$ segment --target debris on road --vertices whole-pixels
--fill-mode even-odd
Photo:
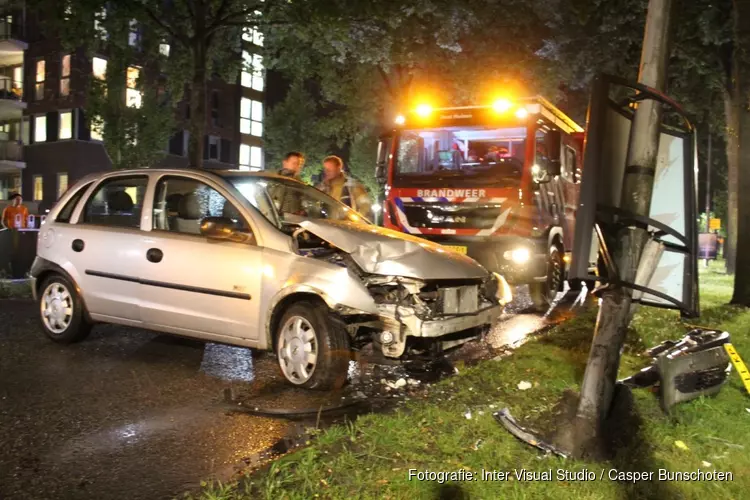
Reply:
[[[518,383],[517,386],[518,389],[523,391],[532,388],[532,384],[530,382],[526,381],[522,381]]]
[[[730,340],[729,333],[716,330],[694,329],[678,341],[668,340],[646,351],[646,355],[652,357],[652,363],[637,373],[619,382],[631,388],[647,388],[658,384],[662,408],[666,413],[675,404],[694,399],[701,396],[709,396],[717,394],[726,381],[731,368],[730,359],[724,347]]]
[[[472,419],[472,414],[470,410],[464,413],[464,417],[468,420]]]
[[[548,454],[552,453],[564,458],[568,458],[568,454],[550,444],[540,440],[528,430],[518,424],[511,415],[508,407],[497,412],[493,413],[494,418],[513,435],[520,440],[525,442],[543,451]]]
[[[688,451],[689,449],[686,444],[682,441],[680,440],[676,440],[674,443],[675,446],[680,449],[684,451]]]

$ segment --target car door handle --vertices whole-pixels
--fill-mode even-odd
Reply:
[[[154,248],[150,248],[147,252],[146,256],[149,261],[155,263],[159,263],[163,258],[163,253],[160,249]]]
[[[71,246],[75,252],[81,252],[84,248],[84,241],[80,239],[74,239]]]

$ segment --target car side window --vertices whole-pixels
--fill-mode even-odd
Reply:
[[[195,235],[201,235],[201,224],[207,217],[227,225],[239,233],[252,234],[250,227],[233,203],[213,188],[202,182],[191,178],[176,176],[166,176],[159,180],[156,187],[153,210],[153,229]]]
[[[73,213],[76,207],[88,189],[91,185],[91,183],[87,183],[78,190],[68,201],[58,213],[55,222],[60,223],[69,223]]]
[[[96,189],[87,201],[83,211],[83,223],[126,228],[140,228],[144,197],[148,183],[148,176],[142,176],[116,177],[104,180]]]

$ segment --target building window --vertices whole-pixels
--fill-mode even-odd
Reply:
[[[57,199],[59,200],[65,193],[68,189],[68,173],[57,173]]]
[[[44,98],[44,94],[46,74],[46,68],[45,59],[37,60],[36,66],[35,79],[35,100],[41,100]]]
[[[46,115],[40,115],[34,117],[34,142],[36,143],[45,142],[47,139],[47,119]]]
[[[250,170],[250,146],[246,144],[241,144],[239,148],[239,164],[240,170]]]
[[[264,39],[263,34],[255,27],[244,27],[243,30],[242,39],[255,45],[262,47]]]
[[[72,111],[66,111],[64,112],[60,112],[59,127],[59,133],[58,138],[61,140],[68,139],[72,138]]]
[[[103,9],[95,15],[94,24],[94,29],[98,38],[101,40],[105,40],[108,38],[108,34],[104,26],[104,22],[106,19],[106,9]]]
[[[62,56],[61,63],[60,86],[60,96],[63,97],[68,96],[70,92],[70,74],[71,54],[66,54]]]
[[[243,51],[243,70],[241,76],[241,85],[259,91],[263,91],[264,87],[264,69],[262,56],[255,54],[251,55],[248,51]]]
[[[160,43],[159,48],[159,50],[160,54],[166,57],[169,57],[170,51],[170,45],[166,43]]]
[[[262,149],[259,147],[251,146],[250,151],[250,165],[251,169],[256,170],[262,168]]]
[[[91,140],[103,141],[103,136],[104,124],[103,119],[99,116],[95,116],[91,118],[90,129],[90,136]]]
[[[139,67],[128,67],[127,71],[127,75],[126,106],[131,107],[140,108],[142,104],[142,92],[136,89],[140,71]]]
[[[207,158],[211,160],[218,160],[220,152],[219,142],[219,138],[215,136],[208,136],[208,145]]]
[[[103,80],[105,79],[106,75],[107,64],[107,60],[99,57],[94,57],[92,61],[92,68],[93,76],[98,79]]]
[[[246,98],[241,98],[240,123],[240,132],[244,134],[249,134],[260,137],[262,134],[263,106],[262,102],[253,100]]]
[[[13,68],[12,92],[20,98],[23,98],[23,66],[17,66]]]
[[[39,175],[33,177],[33,201],[43,201],[43,177]]]
[[[129,23],[129,37],[128,42],[130,47],[140,48],[140,33],[139,26],[137,20],[132,19]]]
[[[212,124],[215,126],[219,126],[219,92],[215,90],[212,92],[211,107],[211,112]]]

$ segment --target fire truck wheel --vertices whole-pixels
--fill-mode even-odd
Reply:
[[[529,290],[531,299],[535,307],[541,310],[546,309],[550,306],[558,292],[562,289],[564,278],[564,264],[561,251],[558,246],[554,244],[550,246],[547,264],[547,279],[543,282],[529,284]]]

